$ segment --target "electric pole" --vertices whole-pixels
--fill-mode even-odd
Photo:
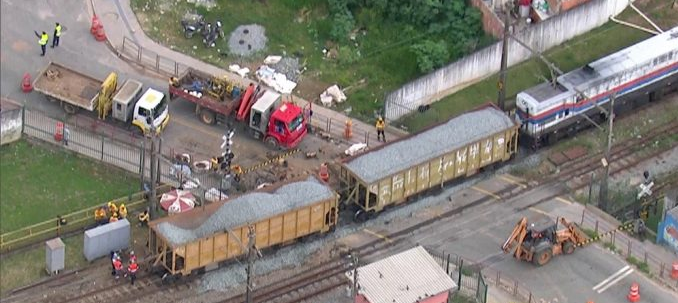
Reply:
[[[151,124],[149,137],[151,141],[150,162],[150,195],[148,199],[149,207],[149,219],[152,220],[157,217],[157,195],[156,191],[158,174],[158,159],[156,153],[156,128]],[[141,168],[145,170],[145,167]]]
[[[356,251],[351,251],[348,257],[351,259],[351,264],[353,271],[353,283],[351,291],[351,296],[352,296],[351,300],[354,302],[356,297],[358,293],[357,291],[358,283],[358,269],[359,263],[358,256]]]
[[[506,78],[507,71],[508,49],[509,44],[508,43],[510,34],[509,31],[509,16],[511,8],[510,2],[506,4],[506,9],[504,15],[504,23],[503,42],[501,60],[501,67],[499,76],[498,89],[498,104],[499,108],[503,111],[505,110]]]
[[[599,194],[600,207],[603,211],[607,211],[608,205],[608,182],[610,171],[610,158],[613,135],[614,108],[614,103],[616,97],[614,93],[610,97],[610,106],[608,118],[609,123],[608,132],[608,140],[604,158],[601,160],[605,170],[604,174],[601,179],[601,182]]]
[[[253,291],[253,287],[252,283],[254,272],[253,274],[254,263],[257,255],[255,243],[255,231],[254,226],[249,226],[248,240],[247,265],[247,280],[246,299],[246,303],[252,303],[252,296],[251,292]]]

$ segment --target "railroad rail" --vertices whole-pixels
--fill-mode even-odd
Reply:
[[[304,274],[263,286],[254,291],[255,302],[297,302],[310,299],[348,284],[345,274],[349,268],[344,256],[340,256]],[[171,287],[164,287],[159,277],[148,275],[140,275],[136,285],[132,286],[124,281],[107,283],[103,286],[81,291],[79,295],[57,298],[61,301],[50,300],[49,302],[90,302],[94,296],[100,302],[117,302],[127,299],[147,298],[166,290],[176,293],[191,288],[196,275],[183,280]],[[569,165],[568,168],[546,178],[541,182],[523,186],[515,184],[495,193],[503,199],[509,199],[537,187],[571,182],[571,186],[517,210],[523,210],[540,204],[567,193],[584,187],[588,183],[577,180],[600,168],[600,159],[603,153],[595,153]],[[646,159],[651,158],[672,148],[671,146],[660,146],[650,153],[646,153],[647,143],[660,140],[678,133],[678,122],[674,121],[661,126],[645,134],[640,138],[634,138],[617,144],[611,149],[610,163],[622,163],[610,169],[611,176]],[[412,232],[446,218],[459,214],[467,209],[479,206],[496,200],[489,196],[485,196],[466,205],[450,210],[435,217],[383,236],[390,240],[376,239],[352,250],[362,257],[380,252],[406,241],[406,236]],[[221,303],[242,302],[244,294],[238,295],[221,301]],[[42,285],[48,286],[49,282]]]

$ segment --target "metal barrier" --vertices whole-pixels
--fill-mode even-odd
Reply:
[[[0,251],[5,252],[19,246],[49,239],[70,232],[95,224],[94,217],[94,211],[106,203],[102,201],[101,205],[95,206],[67,214],[61,215],[56,218],[39,223],[0,235]],[[118,205],[125,203],[129,214],[143,209],[146,205],[145,192],[138,192],[127,197],[119,198],[111,201]],[[162,185],[157,188],[158,197],[170,190],[170,185]],[[61,220],[65,220],[66,224],[61,224]]]
[[[156,72],[168,75],[169,76],[177,76],[187,68],[179,63],[171,59],[144,48],[132,40],[125,36],[123,39],[122,46],[119,54],[126,57],[128,59],[137,63],[142,66],[151,68]]]
[[[336,133],[343,134],[346,126],[345,125],[346,121],[341,121],[324,116],[314,111],[309,123],[313,126],[313,127],[331,135],[333,130]],[[376,130],[367,130],[357,127],[353,124],[352,130],[353,136],[349,139],[344,138],[343,136],[336,138],[351,143],[364,143],[370,146],[370,141],[377,138],[370,138],[376,135]]]

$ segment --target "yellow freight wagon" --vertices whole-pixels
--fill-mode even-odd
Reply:
[[[355,220],[362,221],[381,211],[386,207],[404,202],[416,195],[435,187],[442,187],[445,182],[462,177],[473,175],[480,169],[499,162],[508,161],[518,150],[518,124],[494,105],[489,104],[480,108],[463,114],[419,132],[343,161],[340,176],[347,204],[355,204],[360,208],[355,214]]]
[[[338,216],[338,194],[331,188],[312,176],[292,182],[282,183],[236,197],[223,202],[218,202],[177,215],[149,222],[149,248],[156,253],[153,260],[153,266],[162,268],[172,275],[187,275],[197,270],[243,255],[248,247],[248,235],[250,226],[254,228],[256,248],[262,249],[276,245],[283,245],[301,238],[334,230]]]

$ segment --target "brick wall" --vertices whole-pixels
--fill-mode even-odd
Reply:
[[[482,12],[482,18],[483,28],[485,32],[497,38],[501,38],[503,34],[503,23],[490,7],[482,0],[471,0],[471,4]]]

